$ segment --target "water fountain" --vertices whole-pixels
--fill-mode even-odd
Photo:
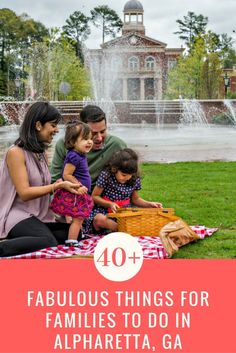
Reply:
[[[118,78],[118,73],[120,66],[120,61],[119,56],[115,55],[110,56],[109,60],[103,56],[99,56],[93,57],[93,50],[87,50],[84,47],[84,54],[85,60],[89,69],[93,92],[93,98],[89,97],[84,99],[84,106],[88,104],[93,104],[97,105],[106,113],[107,119],[111,124],[118,123],[118,120],[116,112],[116,108],[113,102],[113,96],[115,91]]]
[[[144,123],[136,124],[119,124],[110,122],[108,126],[112,129],[112,134],[119,136],[127,142],[128,146],[138,151],[142,161],[153,162],[201,161],[210,161],[219,160],[236,161],[236,130],[234,126],[208,125],[204,124],[196,126],[192,126],[188,123],[184,127],[183,123],[177,124],[163,124],[160,128],[155,124]],[[0,161],[4,152],[7,148],[18,136],[18,131],[10,126],[4,126],[0,128]],[[64,134],[64,128],[60,127],[60,133],[55,137],[54,144],[58,138]],[[84,104],[90,103],[87,99]],[[8,117],[9,123],[12,117]],[[52,148],[49,152],[52,153]]]
[[[119,95],[118,74],[119,68],[121,64],[118,56],[112,57],[109,62],[105,62],[106,58],[91,57],[92,51],[85,53],[85,58],[91,70],[91,79],[93,83],[94,95],[94,99],[86,98],[80,103],[84,105],[91,104],[97,104],[106,112],[108,119],[108,127],[112,130],[112,134],[119,136],[126,141],[128,145],[138,151],[142,161],[151,162],[155,161],[164,162],[189,161],[230,160],[236,160],[236,129],[231,126],[210,126],[202,108],[202,103],[196,100],[160,101],[113,101],[114,95],[114,87],[117,88],[116,94]],[[10,104],[8,110],[2,105],[0,106],[1,112],[9,124],[15,124],[17,119],[18,124],[22,119],[22,115],[25,109],[24,103],[18,112],[15,110],[19,108],[18,104]],[[5,150],[17,137],[17,131],[9,133],[9,127],[0,127],[0,160]],[[58,137],[64,135],[64,130],[62,127],[59,133],[53,142],[55,143]],[[104,60],[104,65],[100,65],[97,60]],[[117,116],[122,117],[122,124],[117,120]],[[230,111],[230,102],[224,102]],[[135,118],[140,124],[134,124]],[[121,113],[118,115],[119,108]]]
[[[181,99],[182,104],[183,108],[183,112],[182,116],[180,120],[180,124],[181,126],[202,127],[208,127],[209,125],[205,114],[200,103],[195,99],[187,100],[189,99]]]
[[[226,100],[225,98],[224,103],[227,108],[228,114],[226,113],[228,117],[232,122],[234,124],[236,124],[236,108],[234,104],[233,104],[231,100],[227,99]]]

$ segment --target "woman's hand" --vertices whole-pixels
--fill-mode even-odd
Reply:
[[[73,183],[68,181],[64,181],[56,183],[55,184],[55,189],[59,188],[56,186],[60,186],[60,188],[62,188],[74,194],[80,194],[79,190],[81,189],[81,184],[77,183]],[[83,188],[85,188],[84,186]]]
[[[81,187],[78,189],[78,194],[83,195],[83,194],[87,194],[88,190],[87,187],[83,186],[79,186]],[[82,185],[81,182],[80,185]]]
[[[72,182],[73,184],[77,184],[81,186],[82,186],[82,183],[76,179],[77,180]],[[64,181],[63,180],[62,178],[58,179],[57,179],[54,184],[60,183]]]

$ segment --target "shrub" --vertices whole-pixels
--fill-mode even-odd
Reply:
[[[4,117],[0,114],[0,126],[1,126],[5,125],[5,121]]]
[[[212,118],[212,123],[222,125],[232,125],[234,124],[234,120],[231,114],[229,113],[221,113],[217,115]]]
[[[231,91],[227,92],[227,99],[236,99],[236,92],[232,92]]]

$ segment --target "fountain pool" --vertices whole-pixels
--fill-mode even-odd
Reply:
[[[172,125],[164,125],[160,128],[155,125],[147,124],[133,125],[123,124],[109,125],[109,132],[114,135],[121,137],[126,142],[128,146],[136,150],[139,154],[141,162],[157,162],[168,163],[182,161],[214,161],[218,160],[229,161],[236,161],[236,130],[235,126],[224,126],[214,125],[207,127],[197,127]],[[18,136],[18,127],[10,126],[0,127],[0,160],[7,149],[14,141]],[[54,139],[52,146],[49,149],[49,159],[52,159],[53,148],[58,138],[64,134],[64,127],[60,125],[60,130]]]

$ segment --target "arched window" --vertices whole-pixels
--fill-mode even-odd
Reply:
[[[134,57],[130,57],[128,61],[128,66],[131,71],[137,71],[139,68],[139,59],[137,57],[133,56]]]
[[[145,66],[147,70],[154,70],[155,65],[155,61],[153,57],[151,56],[150,56],[146,58],[145,61]]]

